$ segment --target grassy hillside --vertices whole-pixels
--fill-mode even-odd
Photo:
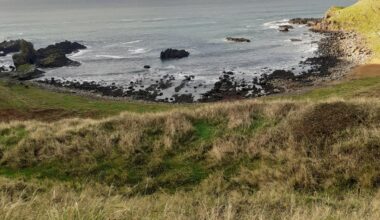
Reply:
[[[177,105],[137,102],[103,100],[47,91],[31,86],[0,82],[0,219],[216,219],[380,219],[380,77],[376,74],[367,74],[375,77],[359,78],[297,94],[288,94],[241,101],[209,104]],[[378,39],[374,38],[378,27],[378,1],[363,0],[355,5],[344,9],[336,8],[330,10],[330,19],[337,29],[350,28],[365,34],[374,49],[378,52]]]
[[[195,110],[177,110],[164,113],[135,114],[127,113],[101,120],[70,119],[51,123],[28,121],[0,124],[1,165],[0,198],[0,219],[9,216],[15,219],[34,217],[42,218],[71,219],[105,218],[111,216],[115,218],[146,218],[163,219],[172,217],[210,219],[250,219],[254,218],[273,219],[289,218],[298,219],[335,219],[367,216],[374,219],[380,218],[380,213],[376,206],[380,201],[379,193],[380,179],[380,103],[378,99],[360,98],[345,100],[309,101],[249,101],[209,105]]]
[[[337,29],[350,30],[354,30],[365,35],[368,39],[368,43],[375,53],[376,58],[380,58],[380,1],[376,0],[360,0],[355,4],[349,7],[345,8],[335,7],[331,8],[327,14],[328,19],[327,20],[331,22],[331,27]]]
[[[95,99],[47,91],[15,84],[0,83],[0,113],[2,121],[13,120],[8,123],[0,122],[0,219],[232,219],[359,219],[365,216],[369,219],[379,219],[380,212],[377,208],[380,203],[380,158],[379,154],[380,142],[380,77],[372,77],[348,81],[298,94],[275,96],[235,102],[184,106]]]

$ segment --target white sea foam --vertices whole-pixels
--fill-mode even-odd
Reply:
[[[70,56],[70,57],[77,58],[81,57],[85,54],[90,52],[91,50],[86,49],[84,50],[80,50],[77,52],[71,55]]]
[[[262,25],[265,29],[278,29],[279,26],[284,25],[289,25],[289,19],[282,19],[284,20],[279,20],[267,22]]]
[[[141,21],[146,22],[156,22],[168,20],[168,18],[152,18],[150,19],[144,19]]]
[[[144,48],[135,48],[137,49],[133,49],[127,50],[132,54],[143,54],[147,52],[148,51]]]
[[[131,41],[122,43],[123,45],[130,44],[135,44],[141,42],[141,40],[134,40],[136,41]]]
[[[117,59],[124,59],[125,57],[113,55],[95,55],[95,57],[100,58]]]

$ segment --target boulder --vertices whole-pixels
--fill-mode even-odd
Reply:
[[[228,41],[242,43],[250,43],[251,41],[251,40],[244,38],[227,37],[226,40]]]
[[[12,56],[14,64],[16,67],[17,68],[22,65],[29,64],[35,64],[37,60],[36,52],[34,49],[33,44],[29,42],[24,40],[20,40],[20,52]]]
[[[17,79],[20,80],[29,80],[40,77],[42,76],[44,72],[37,69],[36,65],[28,64],[23,64],[25,65],[18,66],[16,72],[12,72],[11,75],[12,77]]]
[[[166,49],[168,50],[162,51],[160,56],[161,60],[179,59],[187,57],[191,54],[185,50],[170,49]]]

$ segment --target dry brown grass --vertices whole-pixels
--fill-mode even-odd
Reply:
[[[360,98],[347,100],[337,99],[325,101],[276,101],[252,100],[241,102],[211,104],[195,110],[180,110],[163,113],[135,114],[127,113],[101,120],[69,119],[51,123],[25,121],[0,124],[1,174],[8,177],[0,180],[0,218],[19,219],[263,219],[378,219],[380,215],[378,207],[380,203],[380,104],[378,99]]]

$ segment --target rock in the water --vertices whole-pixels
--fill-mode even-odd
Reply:
[[[287,28],[288,30],[293,29],[295,28],[291,25],[280,25],[279,28]]]
[[[39,57],[46,57],[52,54],[60,53],[65,55],[70,54],[74,52],[78,52],[78,51],[83,49],[87,49],[87,47],[76,42],[65,41],[63,42],[57,43],[53,45],[49,45],[48,47],[37,50],[37,53]]]
[[[50,68],[68,66],[77,66],[81,64],[66,57],[66,54],[69,54],[75,52],[82,49],[86,49],[86,46],[80,44],[76,42],[65,41],[63,42],[52,45],[47,46],[49,47],[39,49],[36,54],[38,59],[37,65],[40,67],[45,68]]]
[[[0,44],[0,56],[5,56],[10,53],[15,53],[20,51],[20,46],[21,40],[12,40],[10,41],[5,41],[1,43]]]
[[[161,60],[178,59],[184,58],[189,56],[191,54],[185,50],[170,49],[166,49],[168,50],[163,51],[160,56]]]
[[[18,66],[16,72],[12,72],[11,76],[19,80],[28,80],[40,77],[42,76],[44,72],[37,69],[36,65],[28,64],[23,64],[25,65]]]
[[[67,66],[78,66],[81,64],[66,57],[66,55],[61,53],[53,53],[45,57],[40,57],[37,63],[39,67],[46,68],[51,68]]]
[[[14,54],[12,58],[13,58],[14,65],[15,65],[17,69],[19,66],[27,64],[35,64],[37,60],[36,52],[34,49],[33,44],[29,42],[24,40],[20,40],[20,53]]]
[[[227,37],[226,40],[229,41],[241,43],[250,43],[251,41],[251,40],[244,38]]]
[[[302,25],[313,26],[321,22],[323,20],[320,18],[296,18],[289,20],[290,25],[291,24]]]
[[[279,26],[279,29],[277,29],[281,32],[289,32],[289,28],[286,26]]]
[[[289,39],[293,42],[301,42],[303,40],[301,39],[291,38],[293,39]]]

